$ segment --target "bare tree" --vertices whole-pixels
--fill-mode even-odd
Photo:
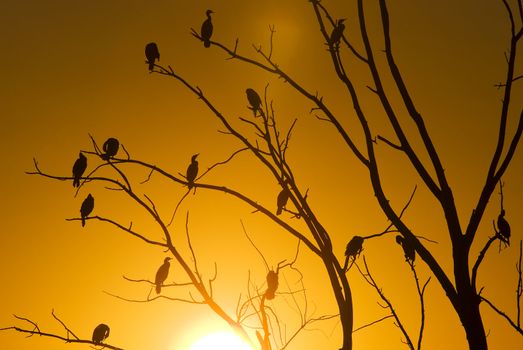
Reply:
[[[102,216],[86,214],[71,220],[101,221],[149,244],[158,246],[168,252],[183,269],[189,281],[181,283],[197,293],[198,299],[189,293],[189,297],[177,301],[205,304],[246,339],[250,339],[244,322],[256,316],[258,320],[257,340],[261,349],[270,349],[277,344],[284,349],[289,341],[268,340],[275,333],[271,328],[279,319],[266,303],[278,291],[278,269],[267,272],[265,293],[256,284],[250,285],[247,299],[233,316],[213,299],[213,276],[206,281],[199,270],[196,254],[191,245],[188,224],[186,228],[190,256],[184,256],[173,242],[171,222],[177,213],[178,205],[169,221],[158,213],[153,199],[136,191],[140,182],[130,178],[126,169],[133,167],[147,170],[149,175],[145,181],[152,181],[153,176],[160,176],[179,186],[188,186],[187,193],[180,199],[179,204],[191,193],[206,190],[226,193],[251,206],[256,213],[262,214],[284,229],[299,242],[300,249],[306,249],[320,260],[329,279],[329,288],[336,302],[343,335],[341,350],[353,349],[352,335],[354,331],[353,298],[347,272],[361,251],[364,240],[396,232],[412,270],[421,304],[421,325],[416,348],[421,349],[425,312],[424,293],[427,282],[421,287],[413,264],[415,256],[419,256],[442,288],[464,327],[470,349],[479,350],[487,349],[487,338],[480,308],[481,300],[496,308],[494,304],[482,297],[477,281],[477,274],[486,253],[496,239],[508,245],[510,236],[501,233],[499,221],[494,235],[487,242],[472,266],[470,262],[475,253],[470,251],[473,243],[481,239],[478,230],[492,195],[514,156],[523,130],[523,110],[513,133],[507,132],[513,86],[521,77],[516,74],[516,55],[523,32],[523,6],[521,0],[512,5],[506,0],[500,1],[506,10],[511,32],[505,81],[497,86],[504,91],[499,118],[499,134],[483,187],[469,220],[460,219],[455,198],[440,156],[430,135],[422,114],[417,108],[395,58],[390,33],[391,22],[385,0],[377,0],[380,16],[381,42],[373,42],[368,33],[366,8],[363,0],[356,0],[358,18],[352,19],[352,30],[356,30],[362,44],[360,49],[346,37],[344,20],[335,18],[320,0],[308,0],[323,40],[316,43],[319,49],[327,48],[331,66],[346,94],[345,102],[351,105],[364,140],[361,144],[356,141],[356,131],[348,129],[321,95],[307,89],[273,59],[273,42],[274,28],[270,28],[270,47],[253,46],[258,58],[252,58],[239,52],[239,41],[232,47],[212,39],[212,29],[204,35],[193,29],[193,35],[207,47],[223,51],[230,59],[245,63],[282,79],[309,103],[320,121],[328,122],[360,164],[368,171],[369,180],[380,208],[391,224],[383,233],[360,238],[358,248],[348,253],[344,264],[333,248],[332,236],[308,200],[308,189],[302,187],[287,156],[296,121],[286,130],[280,128],[275,108],[268,89],[263,93],[263,100],[254,89],[247,90],[247,99],[254,115],[249,118],[240,117],[241,128],[234,125],[232,117],[219,109],[213,99],[170,66],[160,65],[148,56],[146,63],[152,72],[172,78],[199,99],[220,122],[225,133],[240,141],[241,146],[224,161],[215,164],[198,177],[194,170],[197,155],[193,156],[191,172],[175,175],[152,163],[136,159],[124,148],[125,157],[99,147],[92,137],[93,150],[82,150],[96,165],[86,174],[72,176],[51,174],[41,170],[36,160],[33,174],[63,181],[76,180],[80,189],[92,183],[103,183],[108,189],[120,191],[153,218],[163,233],[162,241],[153,239],[146,233],[134,231],[132,226]],[[453,266],[452,274],[447,273],[422,238],[402,216],[411,199],[401,210],[394,208],[384,184],[384,175],[380,167],[382,161],[375,150],[382,145],[407,160],[444,215]],[[275,196],[276,210],[262,204],[233,188],[204,181],[204,176],[215,167],[228,164],[240,152],[249,152],[281,187],[279,195]],[[362,101],[359,84],[350,73],[349,62],[354,60],[364,66],[372,84],[367,87],[375,96],[382,108],[393,136],[384,136],[373,130],[369,122],[372,112]],[[396,322],[401,325],[398,315],[371,275],[365,261],[365,269],[362,274],[386,304]],[[328,315],[311,316],[305,307],[299,311],[302,319],[298,332],[312,322],[332,318]],[[518,285],[517,300],[518,316],[512,326],[520,332],[519,302],[522,292]],[[410,348],[415,348],[404,327],[400,326]],[[401,105],[392,103],[391,98],[395,93],[401,97]],[[414,125],[415,135],[406,131],[408,121]],[[421,140],[422,150],[416,150],[414,139]],[[99,175],[105,169],[112,170],[111,176]],[[291,298],[299,291],[288,288]],[[394,84],[385,84],[384,80],[390,76]],[[294,262],[284,266],[292,271]],[[517,270],[521,277],[521,257]],[[169,297],[159,295],[146,300]],[[46,335],[38,330],[32,334]]]

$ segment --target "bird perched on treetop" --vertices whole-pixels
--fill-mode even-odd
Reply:
[[[163,284],[163,282],[167,279],[169,271],[170,265],[169,261],[172,258],[168,257],[167,256],[164,260],[164,262],[159,268],[156,274],[155,280],[156,290],[157,295],[161,292],[161,288]]]
[[[256,116],[256,112],[259,111],[261,112],[261,103],[262,105],[261,99],[257,92],[253,89],[252,88],[248,88],[247,90],[246,88],[246,93],[248,101],[251,107],[249,107],[253,112],[255,117]]]
[[[101,155],[101,159],[108,160],[116,155],[119,149],[119,141],[115,138],[108,138],[103,145],[103,150],[105,153]]]
[[[149,66],[149,70],[153,72],[155,61],[158,60],[159,62],[160,56],[159,51],[156,43],[152,42],[146,45],[145,50],[146,62]]]
[[[210,47],[210,39],[212,35],[213,31],[213,25],[211,19],[211,14],[214,13],[212,10],[207,10],[206,13],[207,18],[202,24],[200,33],[203,41],[206,48]]]
[[[110,330],[108,325],[101,323],[103,324],[100,324],[94,329],[92,337],[92,341],[96,344],[100,344],[109,336]]]
[[[85,225],[85,220],[93,210],[94,208],[94,199],[92,195],[88,193],[88,195],[84,200],[81,206],[80,210],[82,222],[82,227],[86,226]]]
[[[343,35],[343,33],[345,29],[345,25],[343,22],[347,19],[339,19],[336,24],[331,33],[329,43],[330,44],[337,47],[339,46],[339,43]]]
[[[283,209],[286,205],[290,195],[289,191],[286,187],[282,189],[282,191],[278,194],[277,201],[277,208],[276,215],[280,215],[282,213]]]
[[[497,224],[499,232],[499,236],[500,235],[502,240],[508,245],[510,245],[510,240],[511,230],[510,226],[508,222],[504,217],[505,213],[505,209],[502,209],[497,219]]]
[[[411,240],[403,237],[404,236],[399,235],[397,236],[396,237],[396,242],[400,245],[402,246],[407,263],[408,262],[413,263],[415,259],[415,248]]]
[[[196,179],[198,172],[198,161],[195,159],[197,158],[199,154],[196,154],[192,156],[190,165],[188,166],[186,174],[186,178],[188,182],[188,186],[190,190],[192,188],[194,184],[194,180]]]

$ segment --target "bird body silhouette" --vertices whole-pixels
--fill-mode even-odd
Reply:
[[[246,93],[248,101],[251,107],[249,107],[253,112],[255,117],[256,116],[256,112],[259,111],[261,112],[261,103],[262,105],[261,99],[257,92],[253,89],[252,88],[248,88],[247,90],[246,88]]]
[[[149,71],[153,71],[155,62],[156,60],[160,61],[160,56],[158,48],[156,43],[152,42],[147,44],[145,48],[146,62],[149,66]]]
[[[361,252],[363,248],[362,246],[364,239],[363,237],[359,236],[354,236],[348,243],[346,247],[345,254],[345,261],[343,269],[344,270],[346,271],[348,267],[349,260],[352,256],[354,262],[356,258]],[[351,265],[352,267],[352,262]]]
[[[103,324],[100,324],[94,329],[92,337],[92,341],[96,344],[100,344],[109,336],[110,330],[109,326],[105,324],[101,323]]]
[[[107,160],[108,160],[116,155],[119,149],[119,141],[115,138],[108,138],[103,145],[103,150],[105,153],[101,155],[102,159]]]
[[[510,240],[511,230],[510,226],[508,222],[505,218],[505,211],[506,210],[502,209],[497,219],[497,224],[499,232],[499,234],[504,242],[508,245],[510,245]]]
[[[207,18],[202,24],[200,33],[203,41],[206,48],[210,47],[210,39],[212,35],[213,31],[213,26],[211,18],[211,14],[214,13],[212,10],[207,10],[206,13]]]
[[[273,299],[275,297],[275,293],[279,285],[278,276],[277,272],[270,270],[267,275],[266,277],[267,283],[267,289],[265,293],[266,298],[269,300]]]
[[[86,226],[85,225],[85,219],[87,218],[94,208],[94,199],[92,195],[88,193],[88,195],[84,200],[81,206],[80,210],[82,222],[82,227]]]
[[[186,173],[186,177],[188,184],[190,190],[193,186],[198,173],[198,161],[195,159],[197,158],[199,154],[196,154],[192,156],[190,165],[188,167]]]
[[[334,46],[337,47],[339,46],[339,43],[343,35],[343,33],[345,29],[345,24],[343,23],[346,19],[339,19],[336,24],[331,33],[329,41],[329,44]]]
[[[277,208],[276,215],[280,215],[281,214],[283,209],[286,205],[290,194],[288,189],[286,188],[285,188],[278,194],[277,201]]]
[[[161,288],[163,284],[163,282],[167,279],[169,271],[170,265],[169,260],[171,260],[171,258],[170,257],[166,257],[163,264],[161,265],[157,271],[155,278],[156,292],[158,295],[161,291]]]
[[[85,171],[87,167],[87,159],[80,151],[79,156],[79,157],[75,162],[72,169],[73,177],[73,187],[79,187],[80,183],[80,179]]]
[[[396,237],[396,241],[403,249],[405,258],[407,262],[413,263],[415,259],[415,248],[411,240],[403,237],[404,236],[399,235],[397,236]]]

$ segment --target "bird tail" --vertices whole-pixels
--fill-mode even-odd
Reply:
[[[83,216],[81,220],[82,220],[82,227],[86,226],[85,225],[85,219]]]
[[[209,48],[211,44],[210,41],[211,40],[204,40],[204,47]]]
[[[77,178],[73,179],[73,187],[79,187],[79,179],[75,179]]]
[[[282,213],[283,207],[278,207],[276,213],[276,215],[280,215]]]
[[[149,71],[153,71],[154,67],[154,61],[150,61],[148,62],[149,66]]]
[[[156,286],[156,293],[159,294],[160,294],[161,290],[161,286],[162,285],[158,284]]]

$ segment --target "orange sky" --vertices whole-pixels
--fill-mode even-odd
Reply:
[[[90,149],[89,133],[101,144],[107,137],[117,137],[133,157],[159,165],[174,174],[185,171],[192,154],[200,153],[200,170],[225,159],[240,146],[234,138],[216,132],[221,127],[217,119],[198,100],[173,79],[147,73],[143,51],[146,42],[158,42],[162,64],[167,65],[199,87],[236,126],[239,116],[250,116],[244,91],[247,86],[262,92],[267,82],[281,127],[287,129],[294,118],[299,118],[288,154],[302,189],[310,189],[309,199],[331,236],[341,259],[346,242],[355,234],[366,235],[378,232],[388,224],[377,205],[364,168],[344,146],[332,127],[309,114],[311,106],[280,80],[243,63],[230,60],[216,48],[207,49],[189,33],[191,27],[199,30],[206,8],[214,9],[214,39],[232,47],[239,37],[241,53],[256,58],[250,43],[268,45],[268,24],[276,25],[274,57],[278,64],[311,91],[317,90],[361,142],[351,103],[336,82],[309,3],[304,0],[272,0],[256,3],[238,0],[190,1],[66,1],[4,0],[0,2],[1,55],[0,60],[1,156],[4,161],[0,185],[2,222],[0,251],[3,285],[0,291],[0,327],[24,324],[13,320],[12,313],[37,321],[42,330],[63,332],[51,315],[52,308],[78,335],[89,338],[95,325],[102,322],[111,325],[110,343],[128,349],[186,349],[189,343],[210,330],[226,327],[207,307],[162,301],[132,304],[108,296],[104,291],[135,299],[145,299],[150,287],[125,281],[122,276],[152,279],[165,254],[160,249],[146,245],[102,223],[91,221],[84,227],[64,219],[77,216],[81,201],[90,191],[96,198],[95,213],[127,222],[159,239],[159,232],[154,223],[119,193],[104,191],[100,185],[88,186],[75,198],[71,184],[25,175],[35,156],[44,171],[68,176],[80,149]],[[390,0],[391,28],[397,61],[440,154],[464,224],[478,198],[496,141],[502,91],[493,86],[504,79],[509,28],[501,0],[419,2]],[[183,246],[185,212],[190,211],[190,229],[203,273],[210,278],[216,261],[219,270],[215,298],[233,313],[239,293],[245,293],[249,269],[256,284],[261,285],[265,278],[265,265],[243,235],[240,219],[271,265],[294,256],[295,242],[260,214],[229,196],[200,190],[184,202],[175,221],[175,239]],[[500,253],[491,249],[478,276],[486,294],[513,317],[515,313],[517,242],[523,238],[523,158],[520,146],[505,177],[505,206],[513,233],[513,245]],[[449,245],[440,210],[400,155],[380,144],[378,150],[386,180],[384,184],[396,209],[402,207],[416,184],[419,189],[405,219],[418,232],[439,243],[429,246],[450,272]],[[392,235],[366,244],[364,253],[384,291],[395,302],[413,336],[417,333],[418,315],[414,282]],[[246,153],[228,167],[219,169],[205,177],[206,182],[237,188],[271,209],[275,206],[278,184]],[[466,348],[465,334],[434,277],[427,289],[427,321],[424,348]],[[304,252],[298,261],[309,296],[309,306],[317,315],[336,313],[332,293],[324,288],[326,277],[319,260]],[[354,349],[404,349],[399,330],[389,321],[354,334]],[[353,288],[356,327],[385,315],[373,292],[353,269],[349,273]],[[491,349],[523,349],[523,339],[487,308],[482,309]],[[331,320],[314,331],[304,332],[289,349],[339,349],[341,327]],[[168,217],[187,189],[155,179],[138,190],[152,195],[162,216]],[[373,129],[389,136],[377,99],[366,87],[370,82],[359,64],[350,65]],[[81,349],[88,348],[35,337],[28,339],[16,332],[0,332],[2,349]],[[362,45],[353,29],[355,9],[344,1],[323,1],[335,17],[346,17],[348,38],[362,51]],[[499,210],[499,197],[495,191],[479,231],[472,258],[492,232],[492,222]],[[523,103],[523,81],[516,83],[509,123],[511,136]],[[370,29],[377,54],[381,51],[375,5],[368,4]],[[296,327],[296,316],[281,297],[274,305],[288,321],[289,332]],[[173,264],[170,277],[179,282],[187,281],[178,265]],[[416,263],[423,282],[431,275],[421,260]],[[132,172],[136,182],[147,178],[147,171]],[[186,289],[167,291],[172,296],[188,296]],[[297,275],[288,273],[288,282],[295,287]],[[288,223],[301,225],[287,216]]]

